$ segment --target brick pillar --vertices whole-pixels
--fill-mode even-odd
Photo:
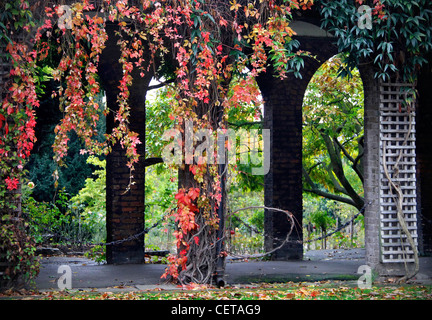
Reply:
[[[409,131],[410,115],[415,126],[416,112],[416,106],[411,106],[411,111],[407,112],[402,104],[404,97],[400,94],[399,87],[404,84],[398,83],[383,83],[374,78],[374,69],[370,66],[361,66],[360,71],[364,86],[365,126],[364,183],[365,201],[370,204],[365,209],[365,233],[366,263],[382,276],[393,275],[400,276],[405,274],[404,264],[407,263],[409,270],[413,269],[414,254],[405,237],[401,236],[395,203],[383,167],[385,159],[390,176],[395,178],[404,195],[403,208],[405,218],[412,237],[417,243],[417,206],[418,202],[416,174],[416,139],[419,135],[415,130],[411,131],[409,138],[405,141],[406,135]],[[395,172],[393,165],[398,157],[400,150],[403,150],[399,171]]]
[[[372,67],[368,66],[359,67],[364,89],[364,104],[365,148],[363,160],[364,172],[364,185],[365,203],[370,203],[365,209],[364,215],[365,223],[365,237],[366,263],[374,269],[379,265],[380,259],[380,203],[379,199],[380,189],[380,159],[379,150],[380,146],[379,135],[380,129],[379,108],[380,100],[379,83],[374,77],[374,71]]]
[[[145,178],[144,155],[144,147],[139,147],[138,152],[141,156],[140,162],[135,166],[135,170],[131,173],[126,165],[127,159],[124,149],[117,143],[113,148],[112,152],[107,156],[107,170],[106,179],[107,191],[106,200],[107,214],[106,218],[107,230],[107,242],[123,239],[139,233],[144,230],[145,222],[144,210],[145,199],[144,190]],[[140,263],[144,261],[144,234],[137,239],[132,241],[124,242],[120,244],[107,246],[107,262],[111,264],[134,263]],[[133,184],[127,192],[131,174],[133,175]],[[142,140],[144,135],[139,134]],[[144,117],[139,118],[144,122]]]
[[[304,68],[301,70],[302,80],[291,76],[284,80],[274,77],[270,70],[256,78],[264,100],[264,127],[271,129],[270,144],[270,171],[265,177],[265,206],[287,210],[293,213],[295,220],[295,225],[290,237],[290,241],[280,249],[275,251],[272,255],[272,260],[299,260],[303,259],[302,202],[302,107],[304,94],[312,77],[321,64],[334,55],[336,51],[327,39],[310,37],[298,37],[302,49],[317,55],[317,59],[305,58]],[[280,246],[285,239],[291,227],[285,213],[265,210],[265,250],[270,251]]]
[[[303,255],[302,243],[294,242],[302,239],[302,125],[301,127],[303,93],[307,86],[307,81],[300,81],[290,80],[281,81],[269,75],[264,75],[257,78],[265,104],[264,116],[265,122],[265,128],[271,129],[270,144],[270,171],[265,177],[265,206],[287,210],[293,213],[297,222],[290,238],[293,242],[287,244],[272,254],[272,260],[302,259]],[[287,233],[291,227],[290,223],[285,214],[280,212],[265,210],[265,250],[270,251],[279,246],[285,240]]]
[[[287,243],[283,247],[272,254],[272,260],[303,259],[302,212],[302,106],[304,93],[311,77],[318,67],[306,63],[303,79],[290,78],[285,80],[278,79],[269,74],[262,75],[257,79],[265,104],[264,116],[265,128],[271,129],[270,144],[270,171],[265,177],[265,206],[287,210],[293,213],[296,221],[293,231],[290,237],[291,242]],[[265,250],[270,251],[278,247],[286,238],[287,234],[291,227],[290,223],[285,213],[269,210],[265,210]]]
[[[131,173],[126,164],[128,160],[124,149],[118,144],[114,145],[111,153],[107,156],[106,197],[107,214],[106,218],[107,230],[107,242],[124,239],[139,233],[144,230],[145,224],[144,210],[145,206],[145,168],[144,164],[145,156],[145,107],[146,89],[151,79],[151,75],[142,78],[135,73],[133,84],[130,88],[129,104],[131,107],[130,122],[129,126],[132,131],[137,132],[142,143],[136,148],[140,157],[139,161],[135,166],[135,170]],[[120,55],[119,49],[116,44],[117,40],[114,34],[115,25],[106,25],[109,38],[101,58],[100,69],[100,75],[106,94],[108,108],[115,111],[118,107],[117,102],[118,87],[122,72],[121,65],[117,62]],[[114,245],[107,246],[107,262],[111,264],[142,263],[144,259],[144,235],[141,235],[138,239]],[[110,132],[115,124],[113,115],[111,112],[107,119],[107,132]],[[132,173],[134,184],[127,190]]]

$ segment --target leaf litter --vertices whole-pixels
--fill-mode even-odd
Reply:
[[[369,290],[347,285],[343,282],[331,281],[319,281],[321,282],[279,283],[265,283],[246,285],[239,285],[227,286],[221,289],[207,285],[196,285],[192,284],[171,290],[154,289],[150,290],[135,290],[116,292],[101,292],[95,289],[83,290],[51,291],[47,292],[27,291],[7,291],[0,294],[0,299],[52,300],[432,300],[432,285],[392,285],[388,284],[372,286]]]

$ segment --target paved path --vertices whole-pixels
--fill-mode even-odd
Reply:
[[[365,264],[364,257],[364,249],[354,249],[350,250],[324,250],[307,252],[303,261],[252,261],[246,262],[229,259],[226,265],[225,280],[227,284],[246,284],[264,282],[307,281],[328,280],[349,280],[356,283],[359,276],[357,272],[359,266]],[[174,288],[176,287],[165,283],[161,277],[167,265],[155,264],[111,265],[99,265],[91,260],[81,257],[52,256],[42,258],[40,273],[36,280],[37,290],[58,290],[58,280],[62,273],[57,273],[60,265],[68,265],[72,272],[72,289],[78,289],[99,288],[104,291],[107,287],[111,290],[139,290],[157,288]],[[432,280],[432,258],[422,260],[420,275],[421,280]]]

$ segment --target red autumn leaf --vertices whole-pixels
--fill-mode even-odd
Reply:
[[[195,175],[198,167],[197,165],[191,165],[189,168],[190,172]]]
[[[189,197],[193,200],[194,200],[199,197],[200,189],[198,188],[190,188],[188,194]]]
[[[19,184],[19,180],[17,178],[13,178],[7,177],[5,180],[7,187],[8,190],[13,190],[18,189]]]
[[[0,127],[1,129],[3,125],[3,121],[5,121],[6,120],[4,116],[1,114],[0,115]]]
[[[227,26],[228,24],[227,20],[225,20],[225,19],[221,17],[219,21],[220,26]]]
[[[314,297],[318,296],[320,294],[319,291],[315,291],[317,290],[311,292],[311,296]]]

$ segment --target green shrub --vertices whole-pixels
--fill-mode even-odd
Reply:
[[[87,160],[87,163],[99,168],[93,172],[94,178],[86,178],[85,185],[78,193],[78,194],[70,199],[70,204],[73,210],[78,210],[82,224],[86,226],[92,235],[91,238],[93,242],[101,242],[106,240],[106,227],[105,229],[106,214],[106,160],[101,160],[94,156],[90,156]]]
[[[98,263],[102,263],[106,262],[106,246],[102,245],[95,245],[88,251],[83,255],[88,258],[93,260]]]
[[[35,243],[30,235],[26,231],[27,225],[24,220],[13,217],[10,215],[4,215],[1,217],[0,234],[0,261],[3,274],[0,275],[0,288],[14,288],[27,285],[36,277],[39,271],[39,263],[35,255]]]

